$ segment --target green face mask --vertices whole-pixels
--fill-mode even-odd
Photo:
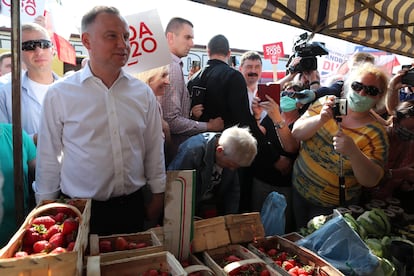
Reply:
[[[365,112],[369,110],[374,106],[376,101],[372,98],[367,96],[362,96],[358,93],[351,90],[348,94],[347,97],[348,105],[351,110],[355,112]]]
[[[288,96],[282,96],[280,99],[280,108],[282,112],[287,112],[292,111],[296,109],[296,101],[295,99]]]

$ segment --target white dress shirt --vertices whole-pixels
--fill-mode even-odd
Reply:
[[[45,98],[41,118],[37,152],[36,182],[34,186],[37,201],[57,198],[60,190],[69,197],[90,198],[103,201],[113,197],[127,195],[148,184],[153,193],[163,193],[166,181],[161,120],[156,99],[151,89],[144,83],[122,71],[109,90],[102,81],[91,73],[89,66],[85,68],[51,86]]]

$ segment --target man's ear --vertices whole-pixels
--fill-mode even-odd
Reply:
[[[222,153],[224,150],[223,146],[219,145],[216,147],[216,151],[219,153]]]
[[[90,49],[90,41],[89,34],[87,33],[82,33],[81,38],[82,43],[86,49]]]

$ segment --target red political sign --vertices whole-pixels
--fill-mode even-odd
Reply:
[[[284,56],[283,43],[284,42],[276,42],[278,43],[267,44],[263,45],[263,50],[264,58],[266,59],[270,59],[272,64],[276,64],[278,61],[278,57],[283,56]]]

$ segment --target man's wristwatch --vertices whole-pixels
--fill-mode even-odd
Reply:
[[[286,124],[285,120],[281,120],[281,121],[274,124],[274,127],[278,129],[283,129],[281,128],[285,127]]]

